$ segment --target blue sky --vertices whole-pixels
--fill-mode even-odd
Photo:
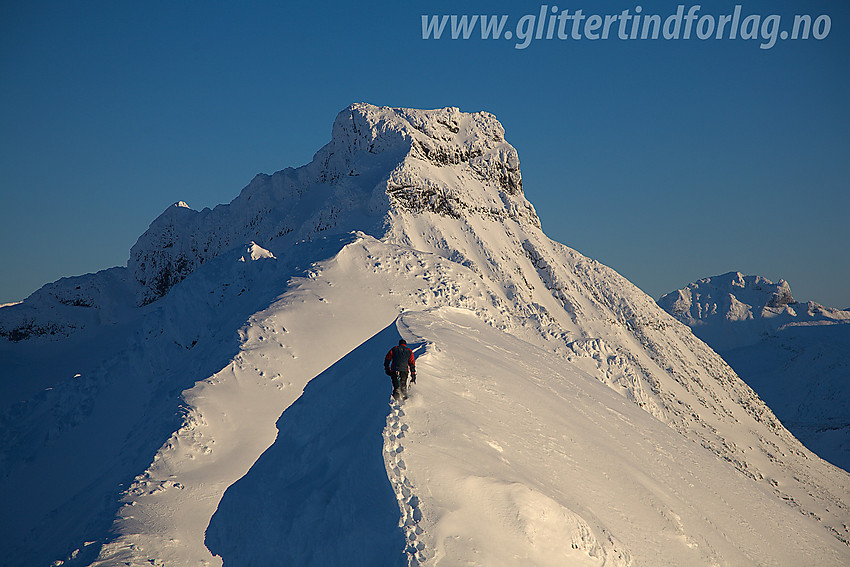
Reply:
[[[521,51],[509,40],[422,40],[421,14],[508,14],[507,30],[526,14],[539,14],[541,2],[389,2],[366,5],[314,2],[307,5],[199,0],[191,2],[3,2],[0,12],[0,303],[20,300],[48,281],[126,263],[130,246],[164,208],[181,199],[197,209],[232,200],[256,173],[303,165],[328,139],[335,114],[352,102],[423,108],[457,106],[466,111],[488,110],[499,118],[521,159],[526,195],[537,208],[547,235],[611,266],[655,297],[703,277],[735,270],[789,281],[797,298],[850,308],[850,6],[846,2],[743,2],[743,15],[781,15],[784,29],[796,14],[828,15],[832,26],[825,40],[778,41],[772,49],[759,49],[760,40],[537,40]],[[642,7],[642,14],[674,15],[679,2],[561,2],[558,9],[605,15]],[[736,2],[702,3],[698,15],[732,14]]]

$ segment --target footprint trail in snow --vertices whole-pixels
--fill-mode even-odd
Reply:
[[[387,425],[384,431],[384,457],[388,475],[397,498],[401,514],[399,524],[405,536],[406,544],[404,552],[407,556],[409,567],[420,567],[434,555],[433,551],[427,548],[422,538],[424,531],[419,524],[422,519],[419,497],[415,493],[415,488],[407,475],[407,470],[404,458],[404,447],[403,442],[408,430],[408,425],[402,421],[405,415],[402,402],[390,398],[391,411],[387,418]]]

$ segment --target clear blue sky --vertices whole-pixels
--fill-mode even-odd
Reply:
[[[744,1],[743,15],[782,15],[785,28],[794,14],[829,15],[831,27],[825,40],[778,41],[772,49],[759,49],[760,40],[539,40],[518,51],[515,40],[422,40],[421,14],[507,14],[511,30],[523,15],[540,13],[541,2],[406,2],[288,5],[282,2],[109,2],[2,2],[0,15],[0,303],[21,299],[48,281],[126,263],[130,246],[164,208],[180,199],[197,209],[232,200],[255,174],[305,164],[329,138],[333,117],[351,102],[423,108],[457,106],[466,111],[488,110],[501,120],[521,159],[527,196],[537,208],[547,235],[615,268],[655,298],[699,278],[734,270],[788,280],[797,298],[850,308],[850,4],[843,2]],[[643,14],[674,15],[678,2],[561,2],[559,8],[606,15],[641,8]],[[736,2],[704,2],[698,15],[732,13]]]

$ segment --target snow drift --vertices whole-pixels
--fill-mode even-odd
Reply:
[[[517,155],[493,115],[447,109],[424,111],[355,104],[338,114],[330,141],[307,166],[256,177],[230,204],[195,212],[180,202],[166,210],[134,244],[127,267],[52,283],[20,304],[0,309],[4,389],[26,399],[6,408],[2,423],[3,546],[11,564],[204,564],[493,565],[676,565],[845,564],[850,558],[849,476],[804,448],[717,354],[618,273],[546,237],[523,190]],[[406,406],[386,406],[389,387],[379,365],[399,333],[420,348],[420,382]]]

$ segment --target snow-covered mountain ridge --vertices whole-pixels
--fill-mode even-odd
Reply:
[[[782,564],[782,557],[815,558],[822,564],[843,564],[850,556],[850,476],[804,449],[718,355],[618,273],[546,237],[523,192],[517,155],[493,116],[448,109],[425,111],[355,104],[336,117],[331,141],[305,166],[255,178],[231,204],[196,212],[179,203],[163,212],[133,247],[127,267],[52,283],[21,304],[0,309],[5,387],[29,394],[3,415],[1,495],[12,511],[0,527],[18,565],[78,552],[72,562],[105,565],[159,561],[179,565],[223,562],[270,564],[282,538],[296,564],[333,564],[335,557],[350,560],[351,538],[328,550],[308,526],[357,526],[361,543],[382,553],[398,544],[398,561],[412,566],[471,561],[493,541],[504,540],[503,561],[526,557],[524,564]],[[378,363],[398,334],[423,345],[420,397],[381,416],[373,402],[387,395]],[[385,516],[360,523],[361,489],[401,515],[403,529],[386,531]],[[483,515],[524,518],[522,525],[494,521],[477,532],[467,519]],[[339,436],[338,423],[355,424],[366,440],[354,437]],[[613,441],[630,429],[647,433],[633,445]],[[336,380],[359,405],[333,399]],[[363,464],[364,478],[337,464],[348,459]],[[267,520],[282,530],[247,527],[251,517]],[[450,487],[463,485],[484,498],[462,498]],[[283,512],[244,513],[267,501]],[[536,509],[548,510],[555,523],[535,520]],[[319,505],[339,501],[341,518]],[[43,533],[56,534],[49,546],[39,543]],[[279,462],[295,463],[281,479]],[[308,437],[327,451],[311,453]],[[68,470],[49,466],[61,457]],[[377,432],[377,453],[367,440]],[[572,541],[569,550],[552,542]]]
[[[297,169],[288,168],[271,175],[258,175],[232,203],[198,212],[179,202],[165,211],[132,248],[128,268],[145,291],[141,301],[149,301],[161,296],[204,262],[235,245],[252,239],[263,246],[275,238],[283,245],[329,231],[335,232],[365,229],[380,234],[383,217],[389,208],[414,213],[428,211],[457,218],[466,211],[521,220],[540,226],[534,210],[522,197],[518,155],[505,140],[502,125],[489,113],[465,114],[454,108],[426,112],[396,109],[392,112],[365,104],[355,104],[339,114],[333,125],[332,141],[316,153],[311,164]],[[464,179],[481,180],[483,191],[466,191]]]
[[[831,308],[812,302],[797,302],[792,295],[789,284],[784,280],[774,283],[760,276],[745,276],[738,271],[721,275],[705,278],[663,296],[657,301],[661,307],[685,324],[691,327],[698,336],[717,350],[723,351],[752,344],[788,326],[844,324],[850,322],[850,311]]]
[[[786,281],[775,284],[765,278],[733,272],[700,280],[661,298],[658,303],[675,317],[692,328],[693,332],[720,353],[749,385],[753,387],[794,434],[819,455],[846,470],[850,469],[850,335],[850,311],[826,307],[813,302],[796,302]]]

